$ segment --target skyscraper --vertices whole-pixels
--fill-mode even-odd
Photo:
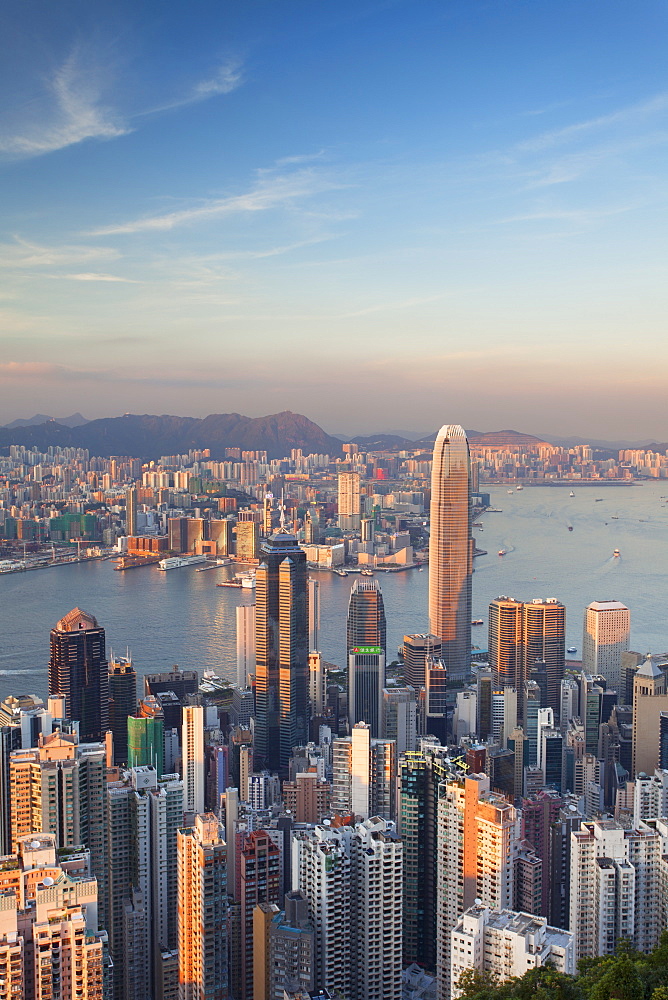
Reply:
[[[126,490],[126,536],[135,536],[137,533],[137,492],[136,487],[134,484]]]
[[[237,661],[237,686],[245,691],[249,684],[249,676],[255,672],[255,605],[239,605],[236,610],[236,623],[237,631],[236,635]]]
[[[205,708],[201,706],[184,706],[183,713],[182,736],[183,778],[184,782],[184,810],[198,814],[204,812],[205,784],[205,761],[204,738]]]
[[[357,530],[360,526],[360,473],[350,472],[339,473],[338,480],[338,519],[339,527],[343,530]]]
[[[628,650],[630,634],[630,611],[625,605],[617,601],[598,602],[594,601],[586,607],[584,618],[582,670],[588,674],[600,674],[606,678],[609,688],[619,691],[621,701],[623,697],[622,662],[622,654]]]
[[[261,766],[287,774],[290,757],[293,747],[306,743],[308,736],[308,616],[306,556],[294,536],[281,527],[271,538],[264,540],[256,575],[256,715],[254,747]]]
[[[197,1000],[204,995],[210,1000],[226,1000],[228,995],[227,942],[226,845],[221,837],[218,820],[212,813],[196,816],[194,827],[177,830],[179,1000]]]
[[[108,679],[109,691],[109,723],[113,736],[114,764],[120,764],[127,763],[127,719],[137,711],[137,697],[136,672],[129,657],[113,657],[109,665]]]
[[[355,581],[350,595],[347,624],[349,722],[352,728],[357,722],[364,721],[370,725],[372,737],[379,738],[382,734],[382,693],[385,683],[386,622],[382,594],[377,581]]]
[[[429,609],[430,631],[442,641],[442,656],[451,678],[462,678],[469,672],[471,639],[471,614],[473,542],[471,534],[470,481],[470,454],[465,432],[460,425],[444,425],[437,435],[433,455],[431,491],[429,561]]]
[[[565,659],[565,606],[554,598],[536,599],[526,602],[503,596],[491,602],[489,609],[489,661],[495,684],[499,687],[513,687],[520,693],[526,681],[532,679],[531,673],[538,660],[545,675],[547,704],[559,715],[561,696],[560,686],[564,675]],[[521,720],[523,707],[520,701],[518,705],[518,715]]]
[[[80,721],[80,742],[94,742],[102,740],[109,726],[108,666],[105,654],[105,633],[93,616],[76,607],[62,618],[52,630],[50,639],[51,651],[48,675],[49,695],[65,695],[67,717]]]

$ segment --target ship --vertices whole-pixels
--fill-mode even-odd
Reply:
[[[192,556],[168,557],[159,561],[159,570],[165,571],[188,566],[199,565],[208,561],[206,555],[196,555]]]
[[[516,491],[520,491],[524,489],[525,488],[521,485],[517,485],[516,487]]]
[[[506,550],[502,549],[498,551],[498,555],[501,556],[505,556],[506,552]]]
[[[480,626],[484,624],[484,623],[483,619],[475,619],[471,621],[471,625],[474,626]]]
[[[371,577],[374,575],[372,571],[368,569],[362,569],[361,571],[361,575],[369,577]]]
[[[566,651],[570,654],[573,654],[577,652],[577,647],[568,647]]]
[[[613,557],[617,558],[621,556],[620,550],[616,548],[613,552]]]
[[[256,579],[254,575],[237,575],[233,579],[219,583],[215,586],[220,587],[227,587],[249,589],[255,589],[256,585]]]
[[[570,525],[568,527],[569,532],[571,532],[573,531],[573,527],[574,526]]]

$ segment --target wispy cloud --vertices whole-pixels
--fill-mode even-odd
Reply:
[[[244,83],[243,70],[243,62],[239,59],[230,59],[219,66],[212,75],[196,83],[180,95],[157,105],[136,113],[135,117],[139,118],[167,111],[176,110],[222,95],[228,94],[239,88]]]
[[[255,186],[244,194],[218,199],[211,199],[197,205],[164,214],[141,218],[128,222],[101,228],[92,232],[95,236],[167,231],[179,226],[202,222],[232,214],[261,212],[288,205],[300,199],[305,199],[317,194],[341,188],[343,184],[312,170],[301,170],[285,174],[261,174]]]
[[[0,244],[0,267],[22,269],[50,268],[60,266],[70,267],[77,264],[83,264],[95,261],[107,261],[117,260],[121,255],[116,249],[102,246],[69,245],[55,246],[42,245],[16,237],[13,243]]]
[[[342,314],[342,318],[354,318],[380,312],[390,312],[394,310],[398,310],[415,307],[433,302],[443,300],[444,294],[438,294],[420,298],[413,298],[398,302],[388,302],[379,304],[348,313]]]
[[[131,279],[109,274],[86,272],[84,273],[77,273],[64,275],[65,279],[83,281],[100,282],[127,283],[135,284],[139,283],[137,279]]]
[[[20,157],[33,157],[68,147],[89,139],[112,139],[125,135],[131,130],[113,109],[102,102],[99,68],[92,68],[80,49],[75,50],[69,57],[47,81],[46,87],[47,93],[36,119],[14,132],[0,132],[0,152]]]
[[[572,142],[586,135],[615,125],[640,123],[653,116],[668,110],[668,93],[660,93],[645,101],[637,103],[608,114],[578,122],[558,129],[547,131],[519,143],[516,148],[529,152],[538,152]]]

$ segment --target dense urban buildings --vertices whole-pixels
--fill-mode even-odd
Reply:
[[[631,465],[604,466],[580,449],[471,444],[460,427],[446,424],[437,437],[433,463],[424,445],[368,452],[351,442],[336,456],[293,453],[281,460],[233,447],[220,459],[198,450],[149,462],[15,448],[1,466],[0,491],[0,544],[26,561],[115,557],[101,572],[204,573],[197,585],[230,587],[232,629],[215,670],[201,671],[195,643],[189,669],[161,669],[172,653],[160,647],[154,663],[106,653],[104,621],[76,607],[52,629],[47,702],[36,694],[13,693],[0,702],[0,829],[5,887],[19,901],[6,904],[0,966],[16,983],[35,939],[19,893],[41,880],[39,917],[53,943],[59,931],[66,964],[53,967],[52,985],[70,989],[67,942],[75,941],[74,996],[113,1000],[286,1000],[343,995],[349,1000],[448,1000],[457,996],[460,973],[472,969],[506,979],[548,964],[569,974],[576,958],[612,954],[622,936],[649,952],[668,923],[668,657],[630,651],[630,610],[618,601],[596,601],[568,612],[584,622],[582,662],[566,644],[566,608],[557,598],[499,597],[489,603],[489,649],[471,645],[471,589],[473,541],[493,503],[484,480],[607,475]],[[429,596],[419,616],[384,604],[380,573],[401,573],[411,585],[429,571]],[[347,616],[334,617],[328,595],[353,573]],[[341,651],[330,663],[319,646],[332,632]],[[77,949],[82,925],[91,961]],[[481,573],[477,605],[489,600]]]

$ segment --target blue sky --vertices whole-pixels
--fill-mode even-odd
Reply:
[[[480,429],[515,428],[536,433],[667,439],[664,396],[668,380],[666,305],[668,149],[667,5],[643,0],[361,0],[331,4],[306,0],[234,0],[182,3],[8,0],[0,17],[0,151],[2,230],[0,237],[0,422],[38,411],[63,415],[79,408],[88,417],[134,412],[263,414],[285,409],[302,411],[334,433],[429,428],[451,421]]]

